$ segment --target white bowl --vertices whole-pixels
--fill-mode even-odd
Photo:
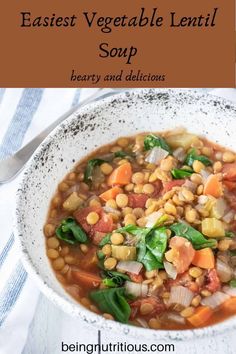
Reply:
[[[36,281],[41,291],[57,305],[72,316],[79,317],[101,329],[111,330],[134,337],[141,336],[153,340],[183,340],[215,334],[229,328],[236,328],[236,316],[216,325],[195,330],[173,331],[144,329],[108,320],[89,311],[67,294],[56,278],[46,255],[45,248],[45,239],[43,233],[43,226],[46,220],[50,200],[54,193],[59,182],[72,168],[75,163],[99,146],[109,143],[121,136],[128,136],[144,131],[159,131],[172,129],[183,125],[191,132],[205,136],[211,140],[233,149],[235,145],[234,134],[236,130],[236,106],[231,103],[210,95],[201,95],[191,90],[165,89],[144,89],[115,96],[87,106],[79,110],[54,130],[39,147],[25,169],[17,195],[16,220],[16,234],[21,245],[23,262],[26,269]]]

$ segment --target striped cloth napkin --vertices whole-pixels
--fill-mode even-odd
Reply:
[[[19,177],[10,183],[0,186],[0,216],[1,224],[0,247],[0,354],[17,354],[22,352],[27,336],[30,323],[34,315],[37,303],[39,292],[32,281],[28,276],[21,263],[19,251],[16,246],[14,236],[12,232],[12,227],[14,208],[14,198],[16,191]],[[29,141],[42,130],[59,117],[64,112],[93,93],[97,89],[45,89],[33,88],[31,89],[0,89],[0,160],[12,154]],[[236,89],[218,89],[211,92],[220,96],[236,101]]]
[[[28,276],[21,263],[19,251],[16,244],[12,230],[14,207],[14,198],[17,188],[19,177],[9,183],[4,185],[0,185],[0,216],[1,224],[0,247],[0,353],[3,354],[21,353],[27,337],[28,327],[32,319],[36,306],[39,292],[32,280]],[[96,89],[42,89],[38,88],[20,89],[6,89],[0,88],[0,160],[12,154],[69,109],[94,93]]]

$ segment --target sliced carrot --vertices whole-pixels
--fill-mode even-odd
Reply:
[[[199,327],[205,324],[210,318],[213,314],[213,310],[210,308],[206,306],[201,306],[199,307],[198,307],[193,315],[187,318],[188,321],[195,327]]]
[[[76,280],[79,284],[84,285],[90,288],[95,288],[99,286],[102,280],[100,277],[92,273],[80,270],[76,271],[72,271],[74,280]]]
[[[122,193],[122,189],[116,186],[106,191],[99,196],[102,200],[107,201],[111,199],[115,199],[118,194]]]
[[[219,198],[222,194],[222,184],[217,175],[215,175],[211,174],[207,179],[205,184],[203,194],[206,195],[210,195],[216,198]]]
[[[193,259],[192,264],[201,268],[207,269],[211,269],[214,268],[215,264],[215,260],[214,255],[212,249],[208,248],[203,248],[205,249],[197,250],[196,249],[195,254]]]
[[[227,311],[231,312],[235,312],[236,310],[236,297],[231,297],[231,298],[227,300],[222,304],[222,308],[226,310]]]
[[[131,182],[132,171],[131,164],[128,162],[121,165],[113,171],[109,177],[107,182],[108,186],[121,185],[125,185]]]

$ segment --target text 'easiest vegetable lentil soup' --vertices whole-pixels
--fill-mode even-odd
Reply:
[[[128,138],[121,138],[111,145],[103,146],[76,166],[59,185],[56,194],[52,200],[47,223],[44,228],[46,238],[47,254],[58,279],[72,296],[90,310],[102,315],[106,318],[154,329],[178,329],[197,328],[218,322],[236,313],[236,154],[202,138],[182,130],[177,130],[158,134],[143,134]]]

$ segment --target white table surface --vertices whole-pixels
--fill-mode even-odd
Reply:
[[[58,354],[62,353],[61,348],[61,342],[72,343],[80,342],[81,343],[97,343],[97,329],[96,329],[80,320],[72,318],[63,312],[48,300],[44,295],[40,295],[35,315],[30,327],[27,341],[24,349],[23,354]],[[172,342],[175,346],[174,354],[178,354],[186,352],[186,354],[199,354],[203,353],[212,354],[236,354],[236,337],[235,333],[228,331],[228,332],[217,336],[183,342]],[[102,339],[103,343],[123,341],[127,341],[127,337],[123,337],[116,333],[106,333],[102,332]],[[145,343],[145,340],[141,338],[136,338],[135,343]],[[222,91],[217,92],[216,89],[215,94],[222,94]],[[128,342],[134,343],[133,339]]]
[[[31,324],[27,341],[24,349],[23,354],[58,354],[62,353],[61,348],[61,342],[68,343],[73,343],[77,342],[86,344],[97,343],[97,329],[80,320],[72,318],[50,302],[45,296],[41,295],[40,296],[35,316]],[[167,342],[174,344],[175,348],[174,354],[200,354],[204,353],[211,354],[236,354],[236,334],[231,331],[215,337],[211,337],[183,342]],[[146,343],[144,339],[128,340],[122,336],[116,333],[106,333],[102,332],[101,335],[103,343],[114,343],[124,341],[131,343]]]

